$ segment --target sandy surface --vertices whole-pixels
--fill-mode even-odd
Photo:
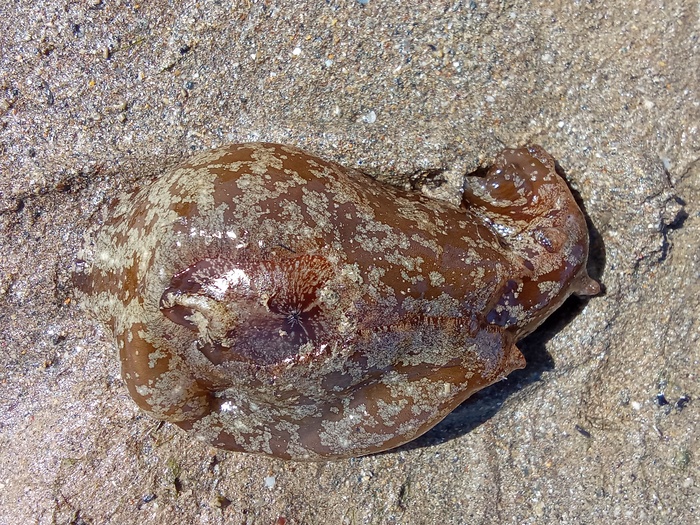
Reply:
[[[667,0],[645,10],[640,2],[526,1],[342,2],[10,0],[0,7],[0,524],[245,524],[672,523],[693,523],[700,509],[700,321],[700,42],[698,2]],[[289,143],[400,184],[444,169],[443,195],[453,195],[465,173],[488,161],[502,147],[537,141],[556,157],[591,218],[593,238],[592,273],[604,283],[606,294],[584,303],[572,300],[522,346],[530,365],[466,403],[431,433],[403,449],[373,457],[318,464],[291,463],[213,450],[139,413],[125,391],[108,336],[71,301],[70,267],[87,225],[100,220],[106,201],[199,150],[248,139]]]

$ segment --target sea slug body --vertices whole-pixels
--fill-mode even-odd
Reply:
[[[526,364],[514,342],[531,332],[571,294],[594,295],[600,288],[587,274],[588,237],[585,219],[550,156],[539,146],[504,150],[484,177],[469,177],[461,208],[381,184],[356,171],[322,160],[293,147],[263,143],[233,145],[198,155],[114,204],[110,220],[98,228],[81,252],[74,276],[76,298],[114,333],[123,376],[131,396],[149,415],[178,425],[216,447],[303,461],[358,456],[397,447],[427,431],[470,395]]]

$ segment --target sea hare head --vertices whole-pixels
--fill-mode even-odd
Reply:
[[[114,333],[125,380],[132,398],[152,416],[175,423],[217,447],[296,459],[317,459],[356,456],[393,448],[425,432],[474,392],[524,366],[524,359],[513,343],[584,282],[587,241],[582,215],[562,181],[547,164],[545,172],[527,175],[533,188],[545,177],[546,194],[559,191],[558,212],[543,221],[541,209],[502,183],[494,186],[488,177],[467,196],[466,210],[377,184],[364,176],[287,146],[245,143],[201,154],[117,202],[107,223],[98,229],[83,251],[75,277],[77,298]],[[523,224],[529,240],[499,231],[499,220],[505,217],[506,229]]]
[[[502,150],[484,178],[470,178],[463,197],[463,205],[496,227],[506,248],[523,258],[523,264],[528,270],[518,279],[511,279],[495,307],[486,315],[488,322],[504,326],[517,326],[516,338],[520,339],[531,332],[573,293],[582,296],[598,295],[600,289],[599,284],[588,276],[586,265],[588,257],[588,233],[586,221],[578,205],[564,181],[556,172],[554,159],[540,146],[534,145],[523,148]]]

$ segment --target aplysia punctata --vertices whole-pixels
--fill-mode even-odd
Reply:
[[[152,417],[172,422],[216,447],[303,461],[364,455],[396,447],[426,432],[469,396],[526,364],[515,342],[532,331],[571,294],[594,295],[600,286],[587,275],[588,235],[585,218],[550,156],[539,145],[502,151],[484,177],[467,177],[461,207],[380,183],[355,170],[344,168],[289,146],[253,143],[234,145],[199,154],[114,203],[108,220],[94,231],[79,256],[74,276],[76,298],[113,333],[118,348],[124,380],[134,401]]]

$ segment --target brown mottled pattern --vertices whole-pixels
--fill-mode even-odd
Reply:
[[[75,274],[76,294],[84,306],[113,331],[119,351],[123,375],[133,399],[152,416],[173,422],[215,446],[300,460],[359,456],[404,444],[429,429],[471,394],[526,364],[514,341],[531,331],[571,293],[595,294],[598,285],[585,274],[588,242],[585,220],[563,180],[555,173],[553,159],[538,146],[502,152],[485,178],[470,178],[461,208],[380,184],[363,175],[283,145],[255,143],[231,146],[201,154],[120,200],[114,207],[111,220],[97,230],[84,248]]]

